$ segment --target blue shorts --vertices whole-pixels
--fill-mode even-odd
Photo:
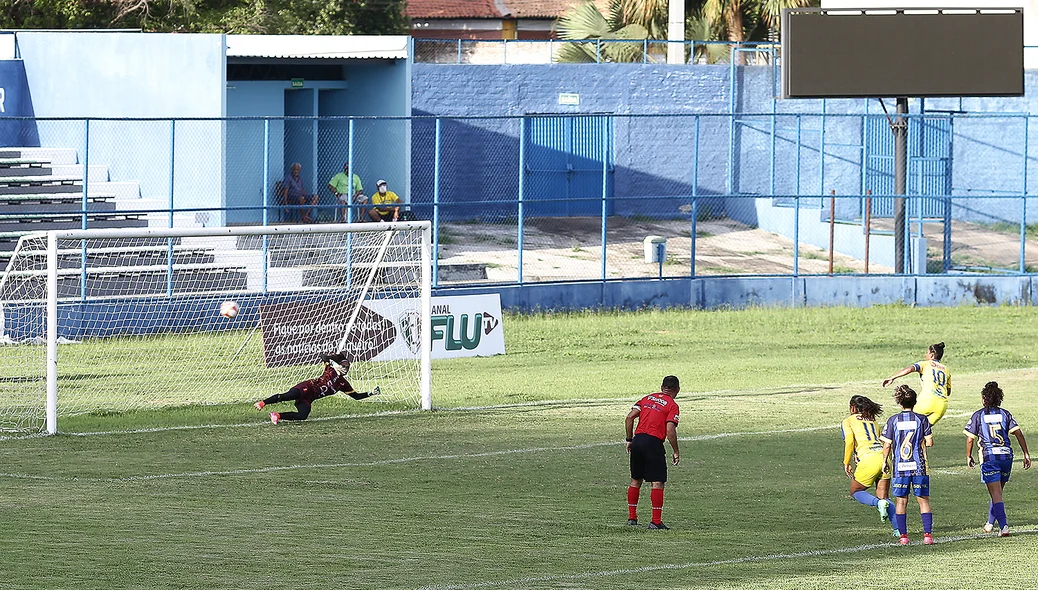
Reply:
[[[928,475],[916,475],[914,476],[894,477],[892,481],[892,486],[891,495],[895,497],[907,497],[909,494],[909,490],[917,497],[927,497],[930,495],[929,491],[930,483]]]
[[[1005,483],[1009,480],[1012,467],[1012,459],[1004,460],[986,460],[981,465],[981,481],[986,484],[997,482]]]

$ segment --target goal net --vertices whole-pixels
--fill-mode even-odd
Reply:
[[[59,231],[23,236],[0,278],[0,431],[56,431],[59,418],[88,414],[98,415],[187,406],[250,403],[321,375],[321,354],[343,352],[351,364],[347,377],[357,392],[379,388],[380,394],[359,403],[431,408],[429,364],[430,258],[429,222],[300,226]],[[355,401],[326,404],[340,413],[356,412]],[[236,302],[239,311],[233,318],[220,314],[224,302]]]

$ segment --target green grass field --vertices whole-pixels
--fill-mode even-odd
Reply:
[[[1033,447],[1038,445],[1036,310],[1028,307],[922,309],[879,307],[868,309],[693,311],[506,316],[507,356],[434,362],[434,412],[387,413],[383,404],[333,399],[319,401],[306,423],[273,426],[247,404],[68,417],[61,436],[0,440],[0,588],[105,588],[300,588],[829,588],[890,587],[963,588],[991,579],[1008,588],[1038,586],[1038,500],[1034,493],[1038,469],[1023,471],[1019,454],[1005,498],[1014,537],[1000,539],[980,534],[988,500],[977,471],[965,468],[963,427],[985,381],[997,379]],[[917,507],[910,503],[909,526],[914,545],[898,548],[876,512],[849,499],[838,426],[852,394],[866,394],[890,408],[889,392],[878,385],[883,378],[921,358],[927,343],[947,341],[946,362],[955,377],[951,408],[936,428],[931,471],[936,546],[923,547]],[[664,518],[673,530],[659,533],[626,526],[627,458],[622,444],[623,418],[633,400],[657,389],[663,374],[682,378],[681,465],[671,468]],[[642,496],[641,519],[648,522],[648,491]]]

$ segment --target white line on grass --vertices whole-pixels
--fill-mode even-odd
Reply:
[[[303,464],[232,470],[173,473],[117,478],[81,478],[85,480],[127,482],[182,478],[246,475],[297,470],[382,466],[418,462],[491,457],[543,452],[580,450],[610,446],[618,446],[623,443],[616,441],[609,441],[557,447],[534,447],[470,453],[416,456],[361,462],[314,464]],[[693,442],[745,436],[763,436],[781,434],[809,432],[833,429],[839,427],[835,425],[765,431],[721,433],[682,437],[678,440]],[[21,474],[0,473],[0,478],[21,479],[66,480],[80,478],[36,476]]]
[[[503,587],[523,587],[534,583],[555,582],[594,579],[622,575],[640,574],[658,571],[688,569],[805,558],[857,553],[883,548],[900,547],[895,542],[885,542],[862,545],[854,547],[742,557],[705,562],[694,562],[675,564],[664,564],[643,567],[567,574],[536,576],[502,581],[462,584],[422,586],[417,590],[473,590],[481,588]],[[937,544],[942,544],[986,538],[990,538],[992,534],[973,534],[934,539]],[[1013,535],[1038,533],[1038,529],[1013,529]]]

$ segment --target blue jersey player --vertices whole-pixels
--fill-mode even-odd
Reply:
[[[967,437],[966,445],[967,465],[973,469],[976,465],[973,455],[974,444],[979,440],[981,459],[981,480],[987,486],[991,499],[988,520],[984,527],[985,532],[992,532],[997,521],[1000,536],[1010,536],[1003,498],[1003,489],[1009,480],[1013,459],[1013,450],[1009,435],[1015,435],[1023,453],[1023,461],[1024,469],[1030,469],[1031,460],[1025,438],[1018,424],[1010,412],[1000,407],[1003,400],[1003,392],[996,382],[988,382],[981,391],[981,396],[984,407],[973,413],[964,430]]]
[[[929,500],[929,478],[927,467],[926,447],[934,446],[931,425],[926,416],[913,411],[917,398],[916,392],[908,385],[899,385],[894,392],[894,400],[903,410],[888,419],[880,436],[883,446],[884,471],[892,471],[892,494],[896,500],[896,519],[901,545],[909,544],[906,513],[909,490],[915,495],[919,505],[924,534],[924,544],[933,544],[932,527],[932,513]],[[892,448],[894,457],[891,461]]]

